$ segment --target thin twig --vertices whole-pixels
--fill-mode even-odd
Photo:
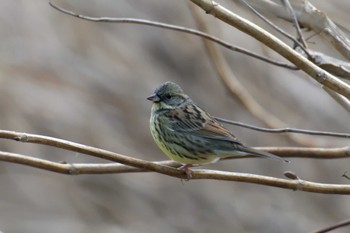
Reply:
[[[299,147],[255,147],[255,149],[266,151],[273,154],[277,155],[281,157],[307,158],[320,159],[332,159],[349,158],[350,156],[350,146],[345,146],[347,147],[333,148],[319,148],[315,147],[311,148]]]
[[[197,30],[179,26],[147,20],[142,19],[128,18],[122,18],[100,17],[92,17],[81,15],[76,13],[59,7],[50,2],[49,1],[50,6],[59,11],[66,14],[85,20],[96,22],[119,23],[125,23],[138,24],[150,26],[178,31],[198,36],[202,37],[206,39],[214,42],[232,51],[238,52],[255,58],[268,63],[281,67],[293,70],[298,70],[298,68],[292,65],[287,64],[283,62],[273,60],[242,48],[229,43],[216,37],[202,32]]]
[[[263,132],[272,133],[290,133],[305,134],[309,135],[326,136],[344,138],[350,138],[350,134],[344,133],[331,132],[321,131],[307,130],[303,129],[289,128],[278,128],[274,129],[258,127],[243,123],[225,119],[223,118],[215,117],[215,119],[221,122],[233,125],[239,126],[250,129]]]
[[[298,45],[300,49],[302,49],[305,54],[309,57],[310,57],[308,50],[304,47],[301,43],[288,33],[279,27],[270,20],[268,19],[264,16],[252,6],[246,1],[245,0],[241,0],[254,14],[264,21],[273,28],[284,36],[292,41],[297,45]]]
[[[301,46],[299,45],[300,48],[304,50],[304,47],[306,51],[307,45],[307,44],[301,32],[300,26],[293,8],[290,3],[289,0],[282,0],[282,2],[288,10],[292,17],[294,24],[295,25],[298,38],[298,42],[299,41],[301,42],[303,46]]]
[[[198,169],[194,169],[192,180],[201,179],[206,179],[232,181],[255,184],[299,191],[327,194],[335,194],[350,195],[350,185],[328,184],[312,182],[299,179],[292,180],[245,173],[219,171],[215,170]],[[147,170],[138,168],[130,168],[130,167],[118,164],[73,164],[59,163],[18,154],[0,151],[0,160],[29,166],[49,171],[70,175],[93,174],[107,174],[131,172],[147,172]],[[160,173],[179,178],[183,178],[184,177],[181,171],[168,166],[164,166],[159,163],[144,161],[152,164],[156,167],[161,165],[164,169]],[[167,164],[167,162],[163,162],[163,164]]]
[[[326,233],[332,231],[332,230],[340,228],[345,226],[349,226],[350,224],[350,219],[348,219],[343,221],[342,221],[335,224],[331,226],[318,230],[311,232],[314,233]]]
[[[350,178],[347,174],[347,171],[346,171],[342,174],[342,178],[343,177],[347,179],[350,180]]]

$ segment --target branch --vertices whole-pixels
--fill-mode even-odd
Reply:
[[[331,132],[321,131],[307,130],[303,129],[289,128],[277,128],[275,129],[258,127],[243,123],[225,119],[223,118],[215,117],[215,119],[221,122],[228,124],[239,126],[250,129],[263,132],[272,133],[294,133],[311,135],[324,136],[336,137],[343,138],[350,138],[350,134],[344,133]],[[343,102],[345,99],[348,103],[350,101],[344,98],[344,97],[337,94],[337,99],[338,98],[342,97]],[[350,112],[350,105],[348,106],[347,106]],[[326,91],[330,91],[329,89],[325,89]],[[336,94],[332,90],[332,94]]]
[[[203,9],[206,13],[210,14],[228,24],[253,37],[278,53],[290,61],[306,73],[315,80],[321,84],[326,86],[336,92],[350,99],[350,86],[346,83],[340,80],[311,62],[301,55],[299,54],[283,42],[265,30],[259,27],[253,23],[235,14],[219,4],[213,1],[209,0],[190,0],[194,3]]]
[[[302,180],[298,177],[294,179],[290,180],[259,175],[245,173],[218,171],[214,170],[194,169],[192,179],[206,179],[230,181],[242,182],[293,190],[296,191],[301,191],[326,194],[335,194],[350,195],[350,185],[325,184]],[[70,164],[53,162],[42,159],[34,158],[28,156],[5,152],[0,152],[0,160],[29,166],[41,169],[69,175],[92,174],[106,174],[132,172],[147,172],[147,170],[129,167],[124,165],[116,164]],[[145,167],[149,166],[146,164],[152,164],[156,167],[160,166],[164,169],[160,171],[155,171],[177,178],[185,178],[185,175],[179,170],[163,165],[172,165],[173,163],[167,161],[161,162],[155,162],[141,161],[145,163]],[[131,161],[135,159],[128,157]]]
[[[319,148],[313,147],[315,148],[295,147],[255,147],[256,149],[268,152],[274,154],[275,154],[281,157],[292,157],[322,159],[350,158],[350,146],[345,146],[347,147],[335,148]]]
[[[277,61],[271,59],[249,51],[243,48],[236,46],[218,38],[213,36],[194,29],[164,23],[156,22],[148,20],[131,18],[122,18],[100,17],[92,17],[81,15],[76,13],[59,7],[50,2],[49,1],[49,5],[55,9],[65,14],[79,18],[85,20],[96,22],[119,23],[125,23],[138,24],[150,26],[178,31],[198,36],[202,37],[206,39],[214,42],[230,50],[241,53],[274,65],[285,68],[294,70],[298,70],[298,68],[292,65]]]

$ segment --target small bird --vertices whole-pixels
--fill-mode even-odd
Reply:
[[[189,169],[194,165],[203,165],[217,162],[221,158],[236,156],[249,155],[268,157],[280,160],[284,162],[289,162],[283,158],[267,152],[259,151],[244,145],[227,129],[210,115],[193,102],[184,92],[179,85],[172,82],[166,82],[155,89],[153,94],[146,99],[153,101],[150,120],[150,127],[153,138],[161,150],[171,159],[182,164],[179,169],[184,171],[188,179],[192,179],[192,171]]]

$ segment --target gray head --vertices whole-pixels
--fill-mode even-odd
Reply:
[[[157,108],[161,108],[170,109],[175,108],[181,105],[187,101],[190,101],[189,97],[184,93],[180,86],[175,83],[169,81],[157,87],[153,94],[147,98],[147,99],[151,101],[158,106],[157,107]]]

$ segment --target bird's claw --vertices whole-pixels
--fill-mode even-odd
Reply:
[[[191,178],[192,180],[193,174],[193,173],[191,169],[189,168],[193,166],[190,164],[184,164],[186,165],[181,165],[183,166],[179,167],[179,170],[183,171],[186,175],[187,176],[187,180],[188,182]]]

